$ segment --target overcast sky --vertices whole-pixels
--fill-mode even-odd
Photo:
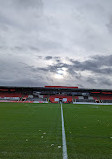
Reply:
[[[112,1],[110,0],[39,0],[0,0],[0,85],[9,86],[34,86],[55,85],[78,86],[81,88],[103,88],[112,89]]]

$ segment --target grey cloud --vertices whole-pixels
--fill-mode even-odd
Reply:
[[[42,0],[12,0],[12,3],[17,5],[17,7],[20,7],[23,8],[21,7],[26,8],[37,8],[41,6],[42,4]]]
[[[104,83],[102,80],[102,85],[109,87],[106,83],[107,75],[111,82],[112,70],[112,55],[109,55],[109,53],[112,49],[112,37],[110,33],[112,32],[111,28],[112,24],[112,12],[111,5],[112,7],[112,2],[108,0],[108,4],[106,0],[95,0],[91,2],[88,0],[60,0],[53,1],[49,0],[0,0],[0,67],[1,73],[0,78],[6,85],[5,80],[10,84],[8,80],[17,82],[22,81],[24,86],[25,84],[24,80],[20,78],[24,76],[27,81],[32,82],[37,78],[37,83],[43,79],[42,84],[48,82],[46,83],[63,84],[76,84],[88,86],[96,87],[100,86],[100,82],[98,79],[99,77],[104,78]],[[67,73],[66,78],[62,81],[54,78],[51,74],[54,75],[57,70],[66,68]],[[28,79],[33,79],[31,80],[27,80]]]
[[[91,85],[97,87],[97,85],[101,85],[99,86],[103,88],[105,85],[105,87],[110,85],[111,83],[111,79],[110,81],[107,77],[109,74],[111,77],[112,73],[112,68],[110,68],[111,55],[109,56],[98,56],[92,57],[88,60],[82,61],[83,62],[76,60],[70,59],[68,60],[72,63],[70,64],[65,63],[61,62],[56,63],[58,64],[53,64],[48,66],[45,68],[40,68],[38,69],[47,73],[48,72],[55,73],[60,69],[65,68],[67,69],[67,73],[70,74],[65,78],[69,78],[69,80],[73,81],[73,78],[75,81],[79,81],[80,85],[84,86],[82,83],[85,83],[85,86],[87,85],[88,88]],[[89,71],[91,75],[86,75],[85,77],[82,73],[84,72],[82,71]]]
[[[5,64],[3,60],[0,60],[0,68],[1,72],[0,85],[7,85],[26,86],[40,86],[56,84],[61,85],[77,85],[81,87],[92,87],[97,88],[99,84],[100,89],[101,88],[108,87],[111,83],[111,79],[104,75],[108,75],[112,70],[108,68],[104,69],[101,67],[106,65],[101,65],[99,59],[101,58],[98,56],[96,56],[89,59],[91,60],[86,60],[82,62],[77,60],[69,59],[69,60],[71,63],[72,64],[64,63],[63,60],[61,62],[57,62],[51,65],[47,65],[43,67],[37,66],[29,65],[23,62],[13,61],[8,60],[8,58]],[[58,81],[51,76],[51,74],[54,75],[57,71],[58,70],[63,70],[61,69],[66,68],[67,70],[67,74],[65,77],[64,81]],[[81,73],[88,71],[92,72],[91,75],[87,75],[85,76]],[[42,57],[41,55],[40,59],[44,64],[44,60],[47,60],[46,57]],[[99,66],[99,70],[95,70],[94,66],[95,67],[94,63]],[[56,60],[59,58],[57,57],[52,57],[51,60]],[[106,59],[106,60],[111,58],[107,57],[108,58],[103,58],[103,60]],[[102,63],[105,64],[105,62]],[[83,68],[84,66],[84,70]],[[5,71],[5,75],[4,73]]]
[[[62,59],[61,57],[57,56],[47,56],[46,60],[49,59],[53,59],[55,62],[60,63],[61,63]]]
[[[26,49],[20,46],[16,46],[13,48],[12,49],[20,51],[24,50]]]
[[[58,59],[55,61],[59,63],[61,61]]]
[[[109,33],[112,33],[112,14],[109,18],[109,22],[106,24],[107,30],[108,28]]]
[[[9,18],[4,15],[3,14],[0,10],[0,28],[1,28],[6,31],[8,30],[8,28],[7,24],[10,25],[12,23]],[[4,25],[5,24],[7,25]]]
[[[58,63],[54,63],[54,64],[42,67],[38,66],[39,67],[30,66],[23,64],[24,69],[26,69],[32,72],[36,72],[40,70],[41,71],[55,73],[58,69],[62,70],[60,69],[66,68],[68,73],[71,75],[75,75],[77,78],[81,78],[81,74],[80,73],[84,71],[90,71],[92,73],[100,75],[100,74],[104,75],[108,75],[110,74],[111,76],[112,72],[112,68],[110,67],[111,65],[112,56],[111,55],[109,56],[102,57],[98,56],[93,57],[89,60],[86,60],[82,62],[77,60],[77,61],[72,59],[71,61],[71,59],[69,60],[73,63],[69,64],[61,62],[56,61]],[[41,60],[53,60],[54,58],[51,56],[47,56],[44,58],[41,56],[37,57]],[[7,68],[7,64],[4,64],[1,60],[1,66],[5,68],[3,69]],[[58,59],[58,58],[55,57],[55,59]],[[18,67],[14,68],[17,69],[17,68]],[[79,71],[79,73],[76,72]],[[10,67],[12,67],[11,65]],[[60,57],[59,58],[60,60]],[[44,61],[43,62],[44,64]]]
[[[54,58],[58,64],[59,63],[61,62],[61,58],[57,56],[55,56]]]
[[[112,55],[104,55],[106,56],[102,55],[102,56],[97,55],[97,56],[92,57],[94,62],[98,63],[100,66],[103,65],[108,66],[112,66]]]
[[[46,72],[50,71],[49,70],[48,68],[38,68],[38,70]]]
[[[41,86],[48,85],[48,83],[37,78],[37,79],[23,78],[24,79],[14,80],[0,80],[0,85],[2,86],[6,85],[4,86],[21,86],[32,87],[36,87]]]
[[[40,71],[38,67],[36,67],[28,65],[23,62],[14,61],[10,61],[10,60],[5,63],[3,62],[5,61],[0,60],[0,70],[1,74],[0,79],[0,85],[13,86],[41,86],[48,85],[48,81],[51,82],[49,81],[53,82],[52,81],[49,77],[49,76],[46,75],[46,76],[42,74],[41,69]],[[46,80],[47,79],[49,80]]]
[[[50,56],[46,56],[45,58],[46,60],[50,60],[54,57]]]
[[[96,80],[94,80],[96,79],[92,77],[88,77],[87,80],[87,82],[93,84],[97,84]]]
[[[95,61],[89,60],[83,62],[77,61],[75,61],[72,59],[73,60],[69,60],[74,64],[72,65],[71,65],[75,70],[79,70],[83,71],[88,70],[94,70],[95,71],[96,70],[98,66],[93,62]]]
[[[112,66],[112,55],[108,55],[110,56],[97,56],[91,57],[91,59],[83,61],[83,62],[73,60],[73,59],[71,60],[70,58],[70,62],[71,61],[73,65],[71,65],[75,70],[86,71],[90,71],[95,73],[110,74],[108,73],[112,74],[112,69],[109,67]],[[107,67],[108,68],[103,68],[103,67]]]
[[[30,46],[29,48],[34,51],[39,51],[39,48],[38,47]]]
[[[110,4],[105,4],[105,1],[101,2],[101,1],[97,2],[96,0],[94,2],[86,1],[80,1],[82,0],[77,1],[67,0],[58,1],[42,0],[44,1],[38,0],[11,0],[5,1],[0,0],[0,2],[2,17],[1,23],[4,23],[7,28],[8,26],[8,32],[7,30],[4,36],[5,45],[14,46],[17,42],[13,43],[13,39],[16,39],[18,44],[23,45],[23,47],[31,45],[33,47],[32,51],[36,52],[36,47],[37,45],[39,50],[38,54],[45,54],[50,56],[53,54],[55,54],[63,56],[67,56],[68,53],[70,57],[80,56],[84,56],[84,53],[88,54],[94,54],[100,50],[99,54],[102,54],[102,50],[106,50],[107,48],[111,48],[111,40],[110,36],[106,34],[105,29],[105,23],[108,15],[102,16],[102,10],[99,6],[105,10],[110,6],[111,2],[107,2]],[[37,18],[37,9],[40,13],[40,18]],[[102,33],[104,33],[106,38],[102,38]],[[23,8],[22,12],[20,8]],[[20,52],[24,52],[24,49],[23,50]],[[42,13],[43,8],[44,12]],[[25,53],[27,53],[26,49]],[[75,17],[72,16],[75,15]],[[76,52],[76,54],[73,53]],[[56,61],[59,62],[59,60]],[[36,12],[35,10],[36,7]],[[61,17],[60,15],[61,12]]]
[[[60,57],[56,56],[45,56],[45,60],[54,60],[54,62],[61,63],[61,59],[62,60]]]
[[[37,56],[38,59],[43,59],[43,57],[41,56]]]
[[[111,83],[112,85],[112,81],[110,79],[103,77],[105,78],[100,78],[99,82],[103,89],[104,86],[108,86],[110,89]]]

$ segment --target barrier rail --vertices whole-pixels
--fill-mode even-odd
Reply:
[[[6,102],[11,103],[9,102],[14,103],[49,103],[46,101],[14,101],[4,100],[0,100],[0,102],[3,102],[1,103]]]
[[[96,103],[84,102],[73,102],[73,104],[85,104],[98,105],[112,105],[112,103]]]

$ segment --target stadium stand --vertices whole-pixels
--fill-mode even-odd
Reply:
[[[54,95],[49,97],[49,101],[53,103],[57,103],[61,101],[61,102],[66,103],[72,103],[72,98],[73,100],[72,96],[60,95]]]
[[[106,96],[102,95],[102,97],[100,94],[99,99],[102,100],[112,100],[112,96],[108,95],[110,96]]]
[[[85,102],[94,103],[97,102],[93,99],[77,99],[76,102]]]
[[[23,94],[19,93],[14,92],[16,93],[11,93],[3,92],[1,93],[0,91],[0,100],[5,100],[18,101],[22,98],[22,95]]]
[[[85,98],[82,96],[77,97],[80,99],[78,100],[83,100]]]
[[[18,102],[38,102],[46,102],[57,103],[61,102],[66,103],[78,103],[76,102],[87,103],[112,103],[112,90],[91,89],[81,89],[77,87],[56,86],[35,87],[6,87],[0,86],[0,102],[6,101],[11,102],[13,101]]]
[[[45,101],[47,100],[43,98],[39,98],[33,97],[35,98],[28,98],[24,101]]]
[[[15,93],[17,92],[13,93],[0,93],[0,97],[22,97],[22,94],[20,93]]]

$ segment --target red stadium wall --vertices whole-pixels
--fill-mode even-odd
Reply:
[[[79,87],[75,87],[63,86],[45,86],[45,88],[62,88],[75,89]]]

